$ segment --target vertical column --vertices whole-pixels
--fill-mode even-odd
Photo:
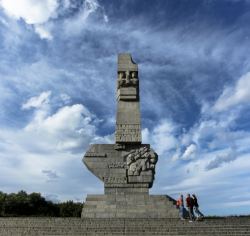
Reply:
[[[141,143],[141,126],[140,115],[139,92],[138,65],[134,63],[130,54],[118,54],[118,69],[117,92],[117,103],[116,126],[116,130],[115,135],[116,139],[116,143]]]

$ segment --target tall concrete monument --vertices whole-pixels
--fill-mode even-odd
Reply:
[[[173,203],[168,196],[160,195],[149,195],[149,189],[153,184],[155,173],[155,166],[157,162],[158,156],[149,144],[141,144],[141,137],[140,102],[139,88],[138,65],[134,62],[129,54],[118,54],[117,105],[115,138],[116,144],[93,144],[85,154],[83,160],[84,163],[89,170],[104,183],[104,195],[88,195],[85,202],[82,212],[82,218],[155,218],[174,218],[178,217],[178,211],[174,208]]]

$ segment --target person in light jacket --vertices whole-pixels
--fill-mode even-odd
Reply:
[[[181,220],[184,220],[184,207],[183,196],[182,193],[176,202],[176,205],[179,210],[179,216]]]

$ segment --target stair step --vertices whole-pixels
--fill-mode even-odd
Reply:
[[[206,219],[203,221],[190,223],[187,221],[181,221],[177,219],[113,219],[91,219],[69,218],[31,218],[0,218],[0,236],[14,235],[21,236],[46,235],[50,236],[54,235],[61,236],[96,235],[94,236],[105,235],[141,235],[145,236],[150,235],[182,236],[193,235],[198,236],[202,235],[225,236],[250,236],[250,218],[238,218]]]

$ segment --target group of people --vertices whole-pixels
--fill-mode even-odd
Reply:
[[[197,198],[195,194],[192,194],[192,198],[189,193],[188,195],[187,193],[186,202],[186,206],[188,210],[189,218],[190,220],[188,221],[192,222],[197,219],[198,220],[204,217],[204,216],[199,210],[199,206]],[[185,210],[184,205],[183,195],[181,194],[176,203],[176,205],[179,210],[179,215],[181,220],[183,220],[185,219],[184,214]],[[195,211],[196,215],[194,213]]]

